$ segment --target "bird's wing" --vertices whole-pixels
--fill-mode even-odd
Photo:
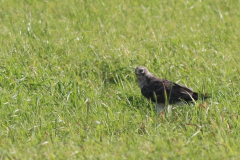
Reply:
[[[150,80],[149,83],[145,84],[142,88],[141,91],[144,96],[154,102],[163,103],[167,102],[166,101],[166,99],[169,103],[173,103],[182,100],[180,99],[187,101],[192,101],[193,99],[197,99],[197,93],[194,92],[190,89],[186,87],[170,81],[166,80],[159,79],[157,78]]]
[[[163,102],[164,104],[165,100],[164,97],[163,97],[164,95],[164,91],[163,84],[161,83],[156,82],[158,81],[152,81],[148,83],[145,83],[141,89],[141,92],[144,97],[145,95],[145,97],[153,102],[159,101],[157,102]],[[158,97],[157,99],[156,101],[156,97]],[[159,99],[162,98],[164,99],[160,99],[162,100]]]
[[[170,98],[168,99],[170,103],[172,103],[176,102],[180,100],[183,100],[187,102],[190,101],[197,100],[198,98],[198,94],[194,92],[193,91],[192,89],[185,87],[187,86],[180,85],[176,83],[174,83],[170,81],[163,81],[164,84],[167,84],[165,85],[167,89],[166,89],[168,94],[167,94]]]

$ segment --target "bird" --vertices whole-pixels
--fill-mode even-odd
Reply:
[[[163,112],[167,105],[177,104],[182,105],[180,104],[195,102],[196,100],[209,98],[205,95],[199,94],[198,93],[193,91],[192,89],[182,85],[176,83],[169,80],[161,79],[156,76],[150,72],[149,71],[146,67],[142,66],[138,66],[135,70],[135,73],[137,78],[138,84],[141,90],[142,95],[148,99],[149,100],[155,103],[156,111],[158,113]]]

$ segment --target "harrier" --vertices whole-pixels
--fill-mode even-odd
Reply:
[[[177,104],[185,102],[187,103],[192,102],[201,98],[203,99],[208,97],[201,95],[199,97],[199,94],[195,92],[191,89],[168,80],[161,79],[149,72],[147,68],[143,66],[140,66],[135,69],[135,73],[137,77],[138,83],[141,90],[142,95],[156,104],[156,110],[158,113],[164,110],[165,106],[169,104]]]

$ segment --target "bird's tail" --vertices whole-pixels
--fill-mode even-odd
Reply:
[[[209,94],[206,93],[204,94],[202,94],[198,95],[198,99],[202,99],[203,100],[211,97],[207,95]]]
[[[202,99],[203,100],[209,98],[211,98],[206,94],[199,94],[195,92],[194,92],[192,96],[194,100]]]
[[[194,100],[198,100],[198,93],[194,92],[193,93],[192,97]]]

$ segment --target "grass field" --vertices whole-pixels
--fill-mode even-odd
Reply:
[[[181,0],[152,1],[108,0],[93,1],[81,0],[44,1],[30,0],[0,0],[0,126],[0,159],[174,159],[240,159],[240,124],[239,120],[240,106],[240,69],[239,65],[240,59],[240,1],[218,0],[205,1]],[[154,113],[154,105],[149,102],[141,95],[134,72],[134,67],[143,65],[156,75],[188,86],[201,93],[207,93],[212,97],[205,102],[198,101],[196,105],[179,107],[162,116]]]

